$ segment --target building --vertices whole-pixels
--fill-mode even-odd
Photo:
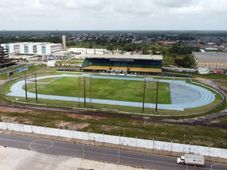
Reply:
[[[55,67],[56,65],[56,60],[50,60],[48,61],[47,61],[46,65],[47,63],[47,67]]]
[[[212,71],[218,69],[227,70],[227,53],[215,52],[195,52],[194,54],[193,52],[194,58],[198,69],[199,68],[207,68]]]
[[[100,72],[126,74],[148,74],[159,73],[163,72],[161,71],[163,56],[159,55],[107,55],[99,55],[95,54],[97,55],[84,55],[85,59],[84,64],[83,62],[82,69],[83,71]]]
[[[210,70],[207,68],[199,68],[198,71],[199,74],[205,74],[203,75],[208,74],[210,73]]]
[[[111,52],[105,49],[98,49],[84,48],[71,48],[67,50],[69,51],[79,55],[82,54],[110,54]]]
[[[1,44],[8,52],[8,54],[33,55],[45,56],[50,55],[56,52],[63,50],[63,48],[62,44],[53,43],[45,42],[18,42],[20,43],[15,43]]]
[[[9,59],[9,58],[7,54],[7,52],[3,47],[2,48],[0,44],[0,68],[2,68],[10,66],[15,65],[15,64],[16,63]]]
[[[42,57],[42,61],[57,60],[64,60],[70,58],[71,55],[72,57],[72,53],[68,51],[57,51],[59,52],[55,52],[49,55],[43,56]]]

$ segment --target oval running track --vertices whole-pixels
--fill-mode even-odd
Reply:
[[[187,83],[181,80],[159,80],[159,82],[164,82],[169,83],[172,104],[158,104],[158,109],[169,110],[175,110],[182,111],[186,109],[194,108],[203,106],[208,105],[215,100],[215,94],[208,90],[202,87],[195,85]],[[84,76],[92,78],[101,79],[112,79],[129,80],[144,81],[144,79],[142,78],[108,76],[90,75],[86,74],[82,75],[63,74],[61,75],[54,75],[37,77],[37,80],[40,80],[50,78],[76,77],[84,77]],[[142,107],[143,103],[139,102],[120,101],[116,100],[110,100],[90,98],[86,98],[87,101],[98,104],[116,105],[120,106],[137,107]],[[25,97],[25,91],[23,88],[25,84],[25,80],[21,80],[16,82],[11,86],[10,91],[11,92],[6,95],[16,97]],[[84,98],[64,96],[51,95],[37,94],[40,99],[57,100],[75,102],[84,102]],[[151,103],[145,103],[145,108],[155,108],[155,104]],[[35,98],[35,94],[28,91],[28,98]],[[157,81],[156,79],[150,78],[146,78],[146,81]],[[34,81],[34,78],[27,80],[29,81]]]

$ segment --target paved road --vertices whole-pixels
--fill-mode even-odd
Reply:
[[[113,149],[105,147],[97,147],[79,144],[75,144],[67,142],[58,141],[54,141],[45,139],[15,135],[0,134],[0,145],[22,149],[31,150],[38,152],[56,155],[61,155],[86,158],[87,159],[99,161],[103,161],[111,163],[141,167],[152,169],[163,170],[182,170],[186,169],[191,170],[209,170],[213,164],[213,170],[227,170],[227,165],[221,164],[215,164],[207,162],[205,167],[195,167],[180,165],[175,164],[177,158],[173,157],[161,156],[149,154],[141,153],[137,152],[125,151],[118,149]]]

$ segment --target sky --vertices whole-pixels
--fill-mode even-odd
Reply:
[[[227,30],[227,0],[0,0],[0,30]]]

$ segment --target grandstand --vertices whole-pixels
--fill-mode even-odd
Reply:
[[[163,57],[160,55],[87,55],[83,64],[82,69],[84,71],[113,73],[134,74],[148,74],[161,73],[161,69]]]

